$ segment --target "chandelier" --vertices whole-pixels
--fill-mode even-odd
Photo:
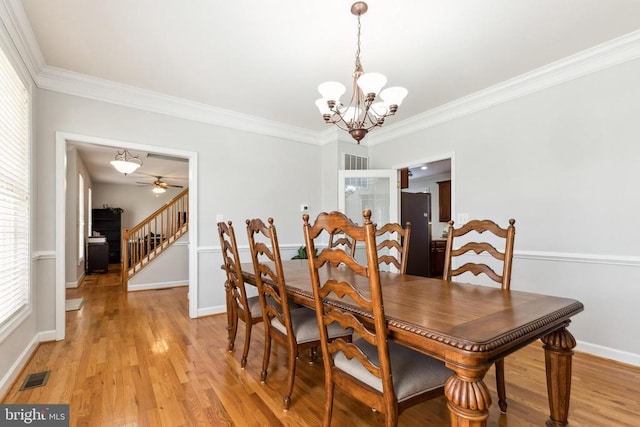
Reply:
[[[114,160],[110,162],[112,166],[120,172],[126,175],[135,171],[142,165],[142,161],[140,160],[138,156],[133,156],[129,151],[125,149],[122,153],[118,152],[117,153]]]
[[[381,90],[387,81],[386,77],[379,73],[365,73],[360,60],[361,44],[360,40],[361,30],[360,18],[368,9],[366,2],[356,2],[351,7],[351,13],[357,16],[358,23],[357,44],[351,99],[348,105],[341,104],[340,98],[346,91],[345,86],[338,82],[329,81],[319,85],[318,90],[323,97],[315,102],[326,123],[333,124],[346,131],[359,143],[366,136],[370,129],[383,124],[386,117],[394,115],[408,92],[404,87],[391,87]],[[375,102],[378,96],[382,101]]]

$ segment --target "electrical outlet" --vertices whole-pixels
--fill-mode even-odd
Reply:
[[[469,214],[467,213],[460,213],[458,214],[457,215],[457,221],[458,225],[462,225],[466,224],[469,220]]]
[[[217,214],[216,217],[216,223],[224,222],[224,216],[221,214]]]

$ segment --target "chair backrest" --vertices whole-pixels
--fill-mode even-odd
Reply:
[[[217,223],[218,233],[220,241],[223,264],[227,279],[225,285],[226,290],[232,295],[232,301],[243,310],[248,308],[248,298],[245,289],[240,260],[237,247],[234,229],[230,220],[228,223],[221,222]]]
[[[385,240],[377,240],[377,247],[379,264],[394,265],[400,274],[406,274],[411,226],[411,222],[406,222],[404,229],[399,223],[388,223],[376,230],[376,237],[385,236]]]
[[[328,247],[333,248],[344,247],[347,253],[354,255],[356,247],[356,242],[352,239],[348,238],[341,230],[336,230],[330,234],[329,239]]]
[[[478,275],[482,273],[501,285],[501,289],[509,289],[511,275],[515,230],[515,219],[510,219],[508,228],[502,228],[490,220],[471,220],[458,229],[454,229],[454,221],[449,222],[443,279],[450,281],[452,277],[468,272]],[[498,274],[494,269],[484,263],[476,263],[468,262],[456,269],[452,269],[452,258],[461,256],[471,251],[479,255],[484,251],[502,264],[502,275]],[[456,239],[475,231],[479,235],[488,231],[496,237],[504,240],[504,251],[499,251],[488,241],[468,241],[458,248],[452,248]]]
[[[254,269],[259,296],[263,310],[263,318],[266,325],[271,325],[271,319],[276,318],[287,328],[287,336],[295,341],[295,336],[293,332],[288,299],[276,229],[272,218],[268,218],[268,226],[260,219],[246,220],[250,251]]]
[[[342,351],[347,358],[357,360],[364,368],[381,381],[384,394],[395,400],[395,393],[392,382],[388,343],[388,330],[383,308],[375,235],[375,225],[370,220],[371,210],[363,210],[364,226],[357,226],[350,219],[340,212],[320,213],[312,226],[307,215],[303,215],[305,241],[307,249],[316,310],[320,332],[325,375],[335,375],[333,359],[327,355]],[[364,242],[367,261],[366,265],[359,264],[351,254],[340,248],[326,248],[315,255],[315,241],[324,232],[331,234],[336,230],[341,230],[351,239]],[[337,321],[343,328],[352,327],[355,333],[378,349],[378,362],[371,360],[352,343],[337,338],[329,344],[327,326]],[[346,300],[351,305],[357,304],[364,312],[372,314],[371,323],[366,326],[357,318],[351,314],[340,309],[339,304],[331,304],[326,301],[327,297],[333,300]],[[372,394],[372,389],[354,380],[350,387],[358,390],[355,394],[361,397]],[[366,278],[367,287],[358,289],[352,277],[359,276]],[[381,409],[372,398],[371,404],[377,409]],[[320,277],[320,269],[324,269],[322,283]]]

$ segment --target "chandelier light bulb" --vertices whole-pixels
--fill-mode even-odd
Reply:
[[[373,116],[379,119],[386,116],[388,112],[388,109],[386,105],[382,102],[377,102],[373,104],[372,104],[370,108],[370,111]]]
[[[339,103],[340,97],[345,93],[346,89],[344,85],[338,82],[330,81],[322,83],[318,87],[318,91],[326,101],[335,101],[335,103]]]
[[[369,73],[365,73],[360,76],[357,81],[357,84],[365,95],[373,93],[373,94],[377,95],[387,82],[387,78],[383,74],[373,72]]]
[[[324,115],[328,115],[330,116],[334,114],[334,111],[331,110],[328,105],[327,100],[323,98],[320,98],[316,100],[315,104],[318,108],[320,112],[324,117]]]
[[[393,105],[400,106],[402,102],[408,93],[407,89],[403,87],[391,87],[383,90],[380,94],[380,96],[386,105],[389,106]]]

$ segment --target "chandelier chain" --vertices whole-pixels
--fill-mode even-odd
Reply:
[[[361,14],[357,14],[357,23],[358,21],[357,30],[357,48],[355,58],[355,63],[356,71],[362,71],[362,67],[360,59],[361,47],[361,19],[360,21]]]

